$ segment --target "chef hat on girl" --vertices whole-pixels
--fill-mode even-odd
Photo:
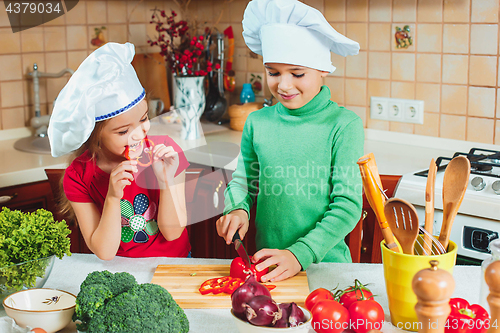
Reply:
[[[96,122],[112,118],[129,110],[139,103],[145,96],[145,92],[131,63],[135,53],[134,45],[130,43],[121,44],[115,43],[107,43],[93,52],[84,60],[59,94],[55,102],[48,129],[48,134],[50,142],[52,156],[57,157],[77,149],[88,140],[93,130]]]
[[[332,73],[335,69],[331,62],[331,52],[344,56],[358,54],[360,48],[358,43],[337,32],[327,21],[321,12],[296,0],[251,0],[244,13],[243,26],[243,35],[246,45],[254,52],[263,56],[263,63],[283,63],[303,66]]]

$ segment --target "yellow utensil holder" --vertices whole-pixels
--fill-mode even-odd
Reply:
[[[392,324],[401,329],[409,331],[417,331],[422,327],[417,318],[415,307],[417,299],[412,289],[412,279],[417,272],[423,269],[430,267],[429,261],[434,260],[438,260],[439,264],[438,268],[445,270],[452,274],[455,265],[457,254],[457,246],[454,242],[450,241],[447,253],[439,255],[409,255],[392,251],[385,246],[385,241],[381,241],[381,245],[382,259],[384,271],[384,275]]]

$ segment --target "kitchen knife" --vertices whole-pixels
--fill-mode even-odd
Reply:
[[[238,254],[243,260],[247,267],[250,268],[251,266],[250,260],[246,250],[242,242],[238,230],[234,235],[232,241]]]

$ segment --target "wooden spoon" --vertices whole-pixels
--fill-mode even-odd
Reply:
[[[457,156],[450,161],[445,170],[443,182],[443,218],[442,225],[439,237],[439,241],[445,249],[447,249],[449,241],[452,225],[462,201],[469,181],[470,169],[470,162],[465,156]]]
[[[397,198],[392,198],[387,200],[384,207],[384,212],[391,230],[401,246],[403,253],[414,255],[414,244],[419,232],[418,216],[415,207],[410,203],[403,199]]]
[[[435,182],[436,174],[437,170],[437,166],[434,159],[432,159],[430,164],[427,178],[427,182],[425,198],[426,203],[425,208],[425,223],[424,227],[431,236],[433,232],[434,214],[434,204]],[[428,255],[432,254],[432,243],[433,241],[429,235],[424,234],[423,254]]]

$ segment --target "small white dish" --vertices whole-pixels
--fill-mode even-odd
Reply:
[[[56,289],[42,288],[36,288],[19,291],[10,295],[2,302],[7,315],[15,320],[18,325],[24,328],[26,326],[43,328],[48,333],[55,332],[67,326],[71,320],[76,307],[76,296],[70,293]]]
[[[298,333],[302,333],[313,332],[311,323],[312,321],[312,316],[310,312],[306,309],[299,306],[299,307],[303,312],[306,318],[306,322],[296,327],[283,328],[279,328],[263,326],[256,326],[247,322],[242,320],[234,315],[233,311],[231,309],[231,314],[238,330],[241,333],[279,333],[283,332]]]

